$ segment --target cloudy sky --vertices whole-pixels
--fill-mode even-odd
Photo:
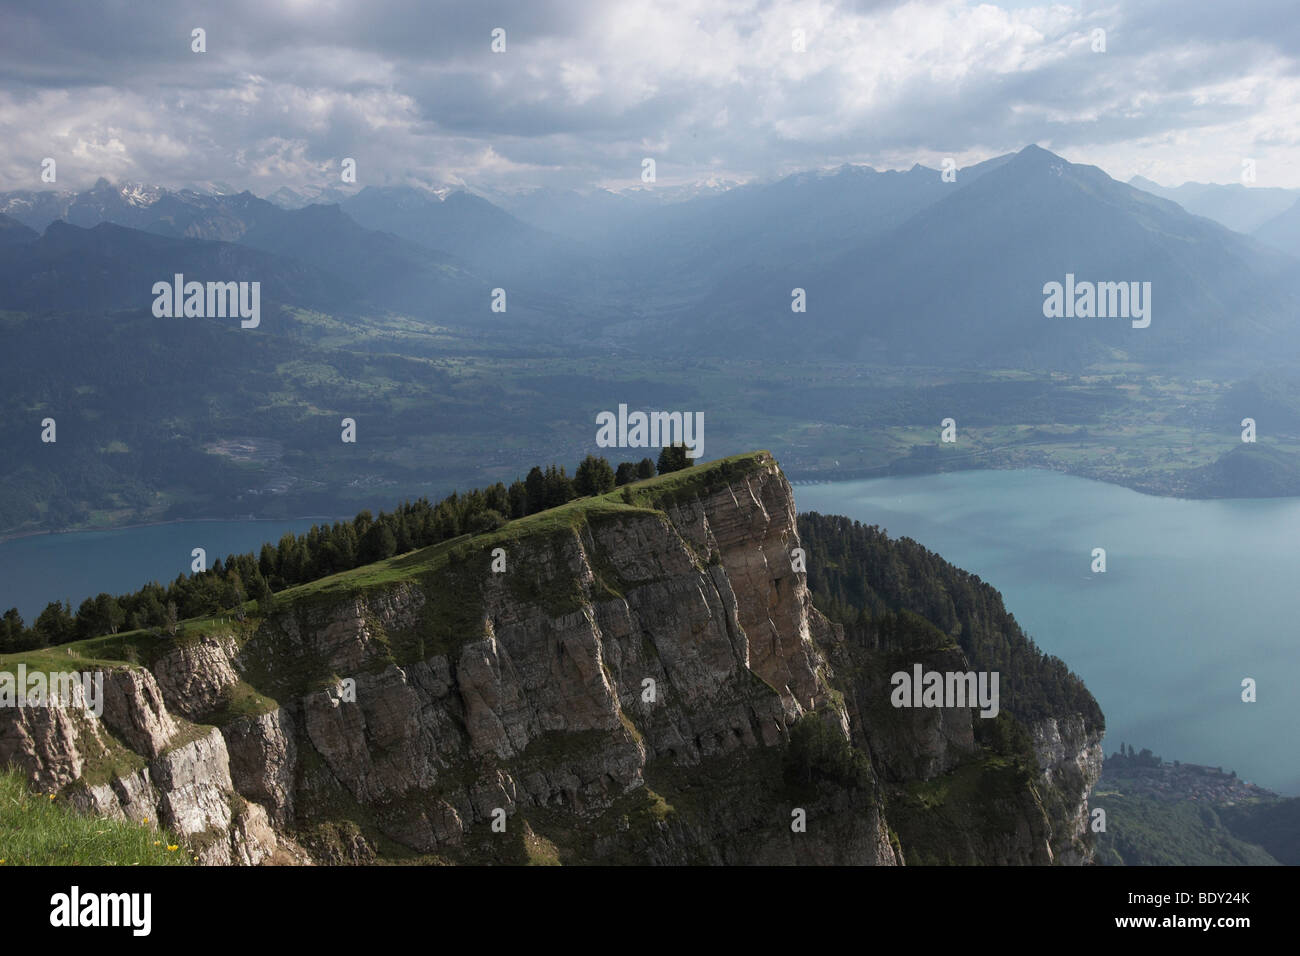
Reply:
[[[748,179],[853,162],[888,168],[975,162],[1033,142],[1123,179],[1138,173],[1165,184],[1238,181],[1243,158],[1256,160],[1257,184],[1300,187],[1300,23],[1294,0],[1153,0],[1149,2],[1001,2],[853,0],[473,0],[459,3],[407,0],[236,0],[220,3],[142,0],[4,0],[0,8],[0,189],[38,189],[42,158],[57,159],[58,187],[82,188],[100,177],[170,185],[217,181],[265,194],[281,186],[338,185],[341,158],[356,158],[360,184],[460,184],[490,191],[534,187],[638,186],[642,157],[655,157],[659,184]],[[190,50],[194,28],[206,30],[206,53]],[[491,51],[495,28],[505,30],[506,52]],[[1093,52],[1096,29],[1105,29],[1105,52]]]

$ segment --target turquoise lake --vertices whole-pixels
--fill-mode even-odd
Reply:
[[[844,514],[917,541],[997,588],[1020,624],[1045,652],[1059,656],[1083,678],[1107,715],[1107,753],[1124,742],[1173,759],[1232,769],[1244,778],[1283,793],[1300,795],[1300,668],[1298,551],[1300,547],[1300,499],[1190,501],[1146,496],[1120,487],[1044,471],[971,471],[950,474],[795,486],[798,509]],[[74,605],[97,592],[123,593],[155,578],[164,583],[189,570],[191,548],[202,546],[210,562],[220,555],[251,551],[289,531],[302,533],[318,520],[193,522],[113,531],[39,536],[0,542],[0,609],[17,606],[29,624],[49,600],[70,599]],[[1243,677],[1257,680],[1258,702],[1239,700]],[[1106,548],[1107,573],[1091,573],[1092,549]]]
[[[37,535],[0,542],[0,610],[16,606],[29,626],[50,601],[70,600],[74,613],[83,599],[104,592],[115,594],[132,592],[154,579],[166,586],[180,574],[190,574],[193,548],[204,547],[209,567],[218,557],[249,552],[257,553],[264,542],[276,542],[285,532],[304,533],[313,525],[332,523],[326,519],[298,519],[282,521],[194,521],[115,530]]]
[[[1096,696],[1107,719],[1106,753],[1117,750],[1121,741],[1164,757],[1235,770],[1241,778],[1289,795],[1300,794],[1300,640],[1296,639],[1300,615],[1300,498],[1193,501],[1147,496],[1121,487],[1045,471],[980,471],[795,486],[798,510],[845,515],[886,529],[892,537],[909,537],[999,589],[1010,612],[1044,652],[1060,656]],[[1257,703],[1241,702],[1243,677],[1257,681]],[[1106,549],[1106,573],[1091,572],[1093,548]]]

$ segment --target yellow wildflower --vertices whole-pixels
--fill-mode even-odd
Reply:
[[[166,849],[170,852],[174,852],[179,848],[178,845],[169,845]]]

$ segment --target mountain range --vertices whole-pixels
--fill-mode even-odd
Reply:
[[[139,276],[171,276],[182,261],[220,271],[222,258],[263,271],[289,306],[354,316],[381,309],[440,324],[477,329],[545,324],[550,340],[638,349],[644,353],[786,358],[831,355],[954,367],[1006,365],[1074,370],[1102,360],[1135,360],[1166,367],[1236,365],[1297,355],[1300,335],[1291,319],[1300,303],[1287,278],[1296,260],[1285,252],[1300,234],[1300,208],[1285,205],[1289,192],[1232,186],[1142,190],[1033,146],[956,172],[954,182],[919,164],[906,172],[850,166],[716,191],[669,204],[599,193],[585,198],[556,193],[514,197],[513,204],[529,221],[467,191],[437,192],[409,187],[365,187],[334,204],[286,208],[248,193],[222,194],[100,182],[85,192],[0,194],[0,213],[36,231],[59,227],[46,246],[80,245],[82,275],[60,271],[63,288],[45,307],[68,308],[76,297],[91,309],[120,308],[145,299],[114,297],[100,278],[120,270],[110,245],[129,246]],[[1153,312],[1150,327],[1138,330],[1119,319],[1045,319],[1043,287],[1071,275],[1081,282],[1150,282]],[[7,224],[0,305],[25,310],[39,308],[41,245]],[[104,223],[173,240],[149,243],[118,230],[109,242],[74,241],[64,224],[92,228]],[[1189,206],[1257,231],[1254,240],[1156,194],[1178,195]],[[238,245],[280,258],[262,260],[195,240]],[[505,315],[490,310],[494,287],[509,295]],[[807,312],[791,311],[794,289],[804,289]],[[286,280],[286,260],[295,260],[299,282]]]
[[[1129,180],[1129,184],[1144,191],[1176,202],[1189,212],[1215,221],[1235,231],[1251,235],[1266,244],[1294,256],[1300,256],[1300,189],[1223,184],[1186,183],[1176,188],[1163,187],[1143,177],[1136,176]]]
[[[951,467],[1057,467],[1159,493],[1196,496],[1293,494],[1299,478],[1300,384],[1292,370],[1300,347],[1293,256],[1085,165],[1030,147],[945,176],[928,167],[883,172],[856,165],[685,195],[529,193],[503,199],[511,210],[466,191],[365,186],[329,204],[284,205],[222,187],[174,189],[101,181],[85,192],[0,193],[0,313],[8,347],[0,356],[0,373],[11,386],[0,408],[0,442],[8,451],[0,526],[6,532],[200,516],[322,514],[364,508],[378,486],[391,496],[445,492],[468,481],[511,479],[519,461],[590,452],[593,415],[619,406],[706,411],[712,450],[774,445],[799,476],[858,476]],[[152,286],[180,274],[188,280],[261,282],[262,322],[251,332],[232,319],[155,319]],[[1044,288],[1078,280],[1149,284],[1150,326],[1136,329],[1127,318],[1046,318]],[[1090,446],[1136,415],[1196,455],[1160,456],[1151,441],[1131,443],[1121,458]],[[957,414],[975,447],[941,459],[930,446],[937,421]],[[46,415],[59,419],[58,450],[30,444],[30,428]],[[362,415],[364,441],[354,450],[338,442],[339,420]],[[1244,447],[1236,434],[1243,417],[1258,418],[1264,443]],[[231,447],[257,448],[253,461],[231,456]]]
[[[1253,233],[1256,238],[1278,249],[1289,253],[1294,256],[1300,256],[1300,198],[1297,201],[1259,226]]]
[[[1252,234],[1267,221],[1278,215],[1300,199],[1300,189],[1246,185],[1242,183],[1221,184],[1187,182],[1177,187],[1164,187],[1142,176],[1135,176],[1127,181],[1131,186],[1177,203],[1190,213],[1211,219],[1237,232]]]

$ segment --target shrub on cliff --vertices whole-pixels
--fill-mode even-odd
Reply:
[[[822,781],[854,789],[867,789],[872,784],[869,759],[854,747],[819,714],[806,713],[791,726],[789,743],[784,757],[784,778],[788,786],[795,788],[807,788]]]

